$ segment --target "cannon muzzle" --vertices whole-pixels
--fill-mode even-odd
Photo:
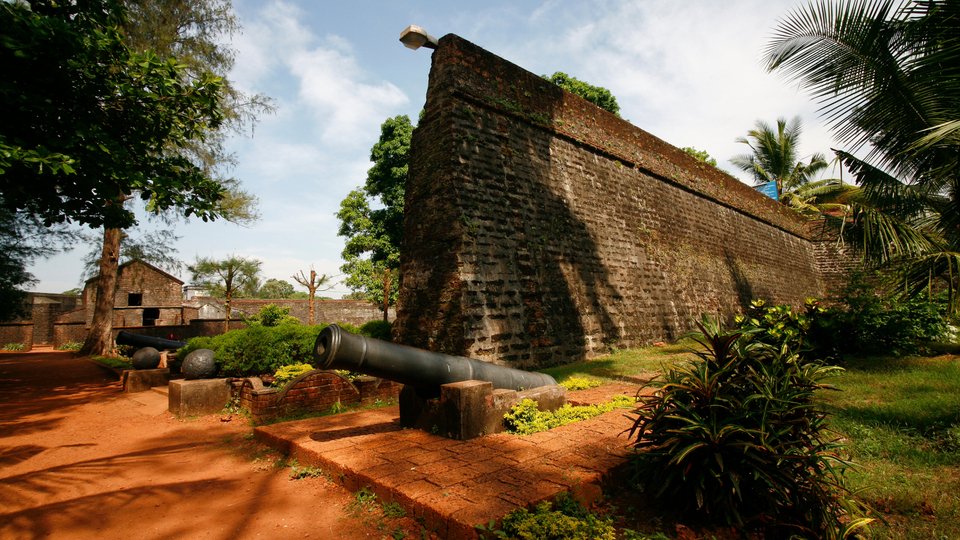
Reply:
[[[432,352],[349,333],[334,324],[323,329],[315,342],[314,353],[321,369],[344,369],[394,381],[414,387],[422,394],[439,394],[439,387],[444,384],[469,380],[490,381],[495,389],[522,390],[557,384],[550,375],[513,369],[478,360]]]
[[[170,350],[179,349],[185,346],[186,342],[171,340],[132,333],[120,330],[115,340],[118,345],[128,345],[136,347],[152,347],[161,350]]]

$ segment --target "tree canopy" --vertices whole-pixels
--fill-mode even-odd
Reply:
[[[899,287],[917,295],[929,290],[934,279],[941,279],[951,293],[954,310],[960,308],[956,292],[960,287],[960,132],[960,3],[950,0],[876,1],[860,0],[829,2],[820,0],[790,14],[779,23],[765,53],[768,70],[778,70],[807,89],[820,104],[820,111],[847,149],[836,153],[862,188],[845,219],[844,233],[857,239],[865,257],[872,262],[894,265],[899,271]]]
[[[0,25],[5,29],[0,45],[0,101],[5,117],[0,127],[0,188],[6,208],[40,217],[45,223],[74,222],[95,227],[129,227],[136,222],[134,213],[121,202],[135,192],[154,211],[174,210],[206,220],[218,217],[223,188],[179,149],[188,141],[202,141],[225,120],[221,105],[222,79],[206,72],[188,80],[183,74],[185,67],[172,58],[161,58],[151,52],[133,53],[124,43],[119,28],[124,22],[123,7],[109,0],[94,0],[73,5],[44,2],[0,2]]]
[[[226,321],[230,321],[232,309],[231,302],[238,292],[245,292],[247,296],[252,296],[258,288],[262,263],[258,260],[232,255],[223,259],[216,259],[204,257],[198,257],[193,264],[188,266],[194,284],[205,288],[214,296],[225,298]]]
[[[406,114],[386,119],[382,125],[379,139],[371,149],[372,166],[363,187],[350,192],[341,203],[337,216],[341,222],[338,234],[347,239],[342,253],[345,263],[341,268],[346,275],[345,284],[353,290],[361,292],[369,300],[386,305],[395,302],[397,277],[403,233],[403,214],[405,190],[413,125]]]
[[[559,86],[565,90],[579,96],[605,110],[619,116],[620,107],[615,97],[608,89],[590,84],[562,72],[556,72],[551,76],[542,75],[542,77]]]
[[[777,118],[776,130],[762,120],[757,121],[754,128],[748,132],[747,136],[737,138],[736,142],[748,145],[752,149],[750,153],[735,156],[729,161],[753,177],[757,186],[771,182],[776,182],[778,201],[783,194],[809,182],[817,173],[829,166],[821,153],[814,154],[806,164],[799,159],[799,141],[802,130],[802,126],[799,118],[788,121],[784,118]]]

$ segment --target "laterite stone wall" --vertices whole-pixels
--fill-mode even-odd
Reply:
[[[795,305],[824,291],[807,225],[791,211],[713,167],[701,163],[659,139],[530,73],[456,36],[448,34],[434,53],[424,116],[414,134],[405,208],[405,239],[396,334],[404,344],[526,368],[571,362],[622,347],[674,339],[691,329],[702,312],[730,317],[756,298]]]

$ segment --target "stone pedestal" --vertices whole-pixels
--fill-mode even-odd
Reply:
[[[470,380],[441,385],[439,398],[422,398],[413,387],[404,386],[400,394],[400,422],[405,427],[414,427],[455,439],[466,440],[485,435],[505,431],[503,417],[516,403],[525,398],[536,400],[541,410],[554,410],[565,404],[565,389],[558,385],[547,386],[521,391],[501,389],[494,390],[491,382]]]
[[[228,379],[177,380],[169,381],[168,411],[180,417],[219,413],[231,399],[231,389]]]
[[[165,368],[159,368],[157,369],[131,370],[123,370],[121,377],[123,391],[128,393],[148,391],[153,387],[167,385],[170,378],[169,370]]]

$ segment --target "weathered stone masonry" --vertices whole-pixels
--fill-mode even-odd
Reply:
[[[733,314],[755,297],[793,304],[823,292],[814,250],[803,221],[788,210],[713,167],[701,163],[655,137],[532,74],[456,36],[447,35],[434,54],[424,115],[414,135],[407,192],[401,287],[396,332],[405,344],[522,367],[565,363],[608,351],[611,346],[632,346],[680,336],[703,313]]]

